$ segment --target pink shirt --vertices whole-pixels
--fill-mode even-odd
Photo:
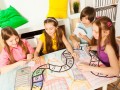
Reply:
[[[26,59],[26,55],[22,52],[22,48],[20,46],[16,46],[18,47],[15,47],[11,49],[11,53],[12,53],[15,60],[18,61],[23,60],[21,59]],[[0,55],[0,67],[7,65],[9,60],[9,56],[5,49],[4,47]],[[22,39],[22,40],[27,48],[28,48],[28,50],[30,54],[35,52],[34,51],[34,50],[30,45],[25,39]]]

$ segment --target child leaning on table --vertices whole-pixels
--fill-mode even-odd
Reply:
[[[97,50],[97,54],[99,58],[99,60],[107,67],[95,67],[84,64],[82,64],[78,65],[78,68],[83,71],[91,71],[100,73],[111,76],[118,76],[120,70],[119,65],[119,48],[116,42],[115,35],[115,30],[114,25],[110,19],[108,17],[104,16],[102,17],[100,17],[93,22],[93,36],[97,41],[97,46],[90,46],[89,45],[88,50]]]
[[[66,47],[67,49],[72,55],[73,56],[75,57],[76,56],[76,52],[75,54],[70,44],[66,38],[62,29],[58,27],[58,22],[55,18],[51,17],[49,17],[44,21],[44,25],[45,29],[44,32],[40,35],[39,40],[39,42],[36,48],[34,55],[34,57],[38,57],[41,49],[42,47],[42,53],[45,54],[55,51],[62,49],[64,49]]]
[[[30,45],[25,39],[21,39],[17,32],[16,31],[16,30],[11,27],[5,27],[7,28],[3,28],[1,31],[1,35],[4,43],[4,47],[1,52],[0,55],[0,69],[1,73],[8,72],[6,71],[14,68],[18,66],[21,66],[25,64],[27,59],[32,59],[33,57],[34,50]]]
[[[70,41],[71,39],[74,48],[79,48],[80,44],[89,44],[90,45],[91,44],[92,32],[92,23],[96,15],[95,9],[92,7],[85,7],[82,11],[80,17],[80,24],[79,22],[77,26],[76,24],[76,27],[74,31],[70,36]]]

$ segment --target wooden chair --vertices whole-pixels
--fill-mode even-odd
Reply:
[[[112,90],[120,90],[120,76],[117,81],[114,83],[110,84],[110,85],[112,88]],[[120,64],[120,56],[119,58],[119,66]]]
[[[113,88],[110,90],[120,90],[120,77],[116,82],[109,85],[111,87]]]

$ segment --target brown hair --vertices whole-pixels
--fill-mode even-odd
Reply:
[[[93,23],[97,25],[99,29],[99,33],[98,44],[99,49],[100,47],[102,35],[102,30],[109,30],[109,34],[106,39],[104,43],[104,46],[108,45],[106,44],[111,44],[111,45],[113,48],[118,59],[119,57],[119,53],[118,49],[119,51],[118,47],[119,48],[116,41],[115,36],[115,28],[111,20],[109,20],[111,19],[105,16],[103,16],[99,18],[94,21]]]
[[[90,6],[86,7],[81,11],[80,20],[82,20],[82,18],[88,16],[88,19],[91,23],[93,21],[96,15],[95,9],[92,7],[88,7]]]
[[[44,25],[47,23],[53,23],[54,26],[59,28],[56,29],[56,39],[57,43],[56,41],[57,45],[57,49],[59,50],[65,48],[65,46],[62,40],[62,37],[64,33],[62,29],[63,28],[58,27],[58,21],[53,17],[49,17],[44,21]],[[51,36],[49,36],[46,32],[45,30],[44,32],[45,36],[46,46],[47,53],[53,52],[54,51],[52,47],[52,40]]]
[[[7,51],[10,58],[9,59],[9,64],[13,64],[12,63],[16,62],[14,58],[12,53],[10,52],[10,48],[6,42],[6,40],[7,40],[13,35],[18,36],[19,38],[18,46],[19,45],[20,45],[24,53],[27,54],[28,53],[28,49],[24,44],[20,38],[17,32],[16,31],[16,30],[11,27],[6,27],[1,30],[1,35],[4,42],[6,51]]]

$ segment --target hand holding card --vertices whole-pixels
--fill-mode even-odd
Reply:
[[[74,34],[78,37],[79,37],[79,33],[83,35],[86,35],[86,32],[82,29],[80,28],[76,28],[74,32]]]

